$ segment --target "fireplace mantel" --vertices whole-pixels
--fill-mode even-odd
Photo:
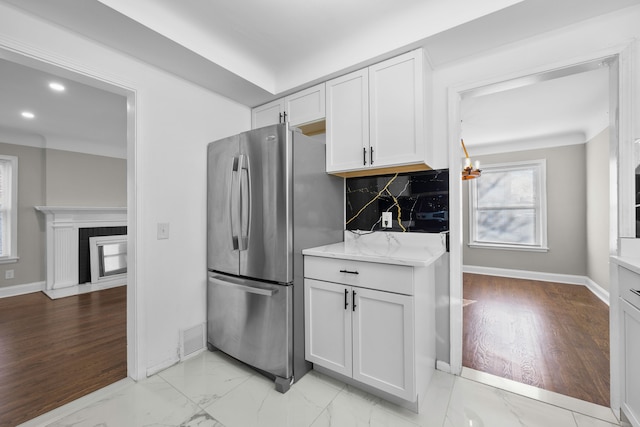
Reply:
[[[45,215],[46,235],[46,261],[47,268],[45,289],[50,290],[79,286],[78,269],[78,244],[79,234],[78,229],[88,227],[127,226],[127,207],[89,207],[67,206],[35,206],[35,209]]]

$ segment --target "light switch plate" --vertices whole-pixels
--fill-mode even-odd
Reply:
[[[169,239],[169,223],[158,223],[157,226],[157,238],[158,240],[165,239]]]
[[[382,215],[382,228],[391,228],[392,226],[392,213],[390,212],[383,212]]]

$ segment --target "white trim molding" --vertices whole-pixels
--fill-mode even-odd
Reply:
[[[43,213],[45,217],[46,227],[46,291],[79,285],[78,268],[78,251],[79,229],[91,227],[127,226],[127,207],[70,207],[36,206],[36,210]]]
[[[521,270],[486,267],[479,266],[463,265],[463,272],[477,274],[511,278],[532,280],[572,285],[578,285],[585,286],[597,297],[606,304],[609,305],[609,292],[603,288],[587,276],[552,273]]]
[[[45,288],[45,281],[40,281],[42,282],[37,282],[25,284],[15,285],[0,288],[0,298],[4,298],[22,295],[43,291]]]

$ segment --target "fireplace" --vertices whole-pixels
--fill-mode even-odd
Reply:
[[[90,250],[89,241],[91,237],[117,236],[120,261],[126,260],[126,229],[127,217],[126,208],[120,207],[62,207],[38,206],[34,208],[45,216],[46,230],[46,282],[44,292],[52,298],[57,298],[126,284],[126,272],[119,271],[120,276],[110,278],[92,283],[91,275]],[[108,255],[114,247],[107,245]],[[109,262],[113,262],[117,258],[109,258]]]

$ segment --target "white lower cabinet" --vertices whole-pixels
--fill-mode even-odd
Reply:
[[[356,306],[352,313],[353,378],[361,382],[410,401],[415,398],[415,382],[413,328],[413,297],[361,288],[352,288],[353,301]]]
[[[350,304],[350,287],[328,282],[324,282],[311,279],[304,279],[305,303],[305,347],[306,359],[346,376],[352,376],[352,318]]]
[[[415,288],[413,283],[403,284],[382,274],[376,277],[368,273],[369,269],[376,271],[385,267],[380,264],[339,260],[305,255],[305,351],[307,360],[331,371],[409,402],[417,402],[422,388],[426,388],[435,364],[435,335],[433,307],[433,281],[420,282],[421,312],[418,317],[421,323],[417,331],[416,296],[391,291],[399,289],[405,290]],[[414,280],[413,267],[386,265],[404,280]],[[425,272],[434,270],[424,269],[416,277],[428,277]]]
[[[623,349],[622,353],[624,374],[622,396],[622,409],[631,422],[633,426],[640,426],[640,367],[639,363],[640,359],[640,310],[623,299],[620,299],[621,309],[622,343]]]

